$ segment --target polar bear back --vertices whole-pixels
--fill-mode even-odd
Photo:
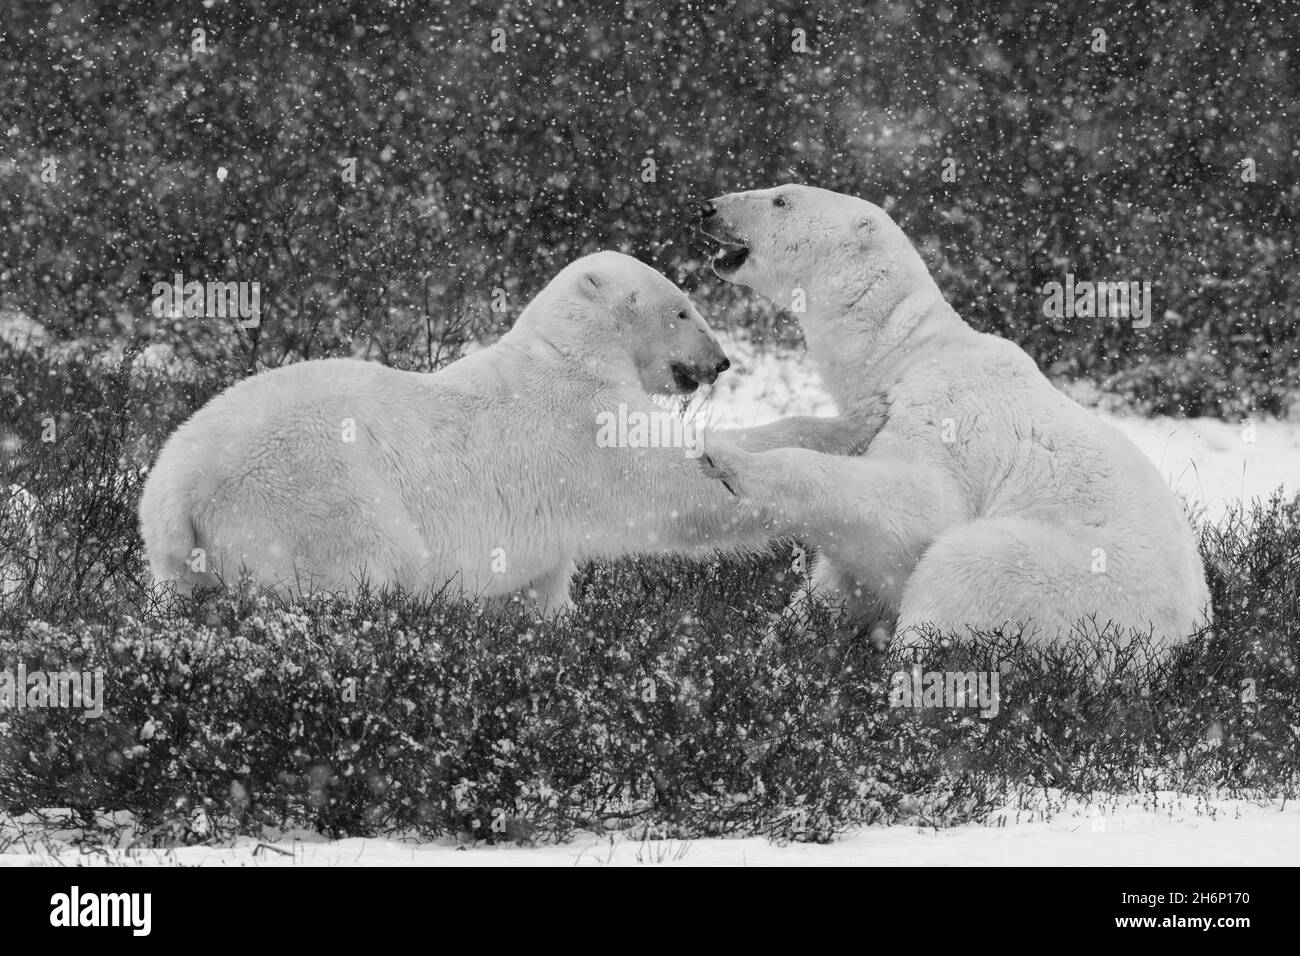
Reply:
[[[341,359],[301,363],[246,379],[205,406],[168,441],[149,484],[157,497],[165,487],[178,494],[192,524],[194,543],[227,578],[241,565],[255,566],[261,576],[281,585],[291,581],[341,591],[357,584],[346,576],[361,567],[374,581],[416,587],[440,584],[410,568],[412,552],[426,568],[461,568],[464,591],[514,585],[508,566],[533,567],[544,555],[494,554],[503,541],[519,541],[510,523],[543,507],[564,511],[563,484],[555,482],[549,455],[539,455],[538,435],[556,431],[538,420],[552,405],[538,399],[538,384],[554,395],[563,380],[535,383],[511,376],[510,357],[483,350],[434,375],[398,371],[372,363]],[[534,541],[539,551],[559,553],[570,543],[560,534]],[[147,542],[152,518],[160,510],[147,491],[141,514]],[[553,435],[561,458],[566,435]],[[578,429],[569,440],[582,441]]]

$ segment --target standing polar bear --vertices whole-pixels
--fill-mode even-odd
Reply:
[[[1009,627],[1046,641],[1065,636],[1083,620],[1151,634],[1159,647],[1186,639],[1208,615],[1208,589],[1191,527],[1157,469],[1124,435],[1054,389],[1030,358],[1014,343],[970,328],[948,305],[911,242],[883,210],[868,202],[816,188],[790,185],[723,196],[705,205],[702,229],[724,245],[714,261],[715,272],[797,312],[811,354],[834,401],[845,415],[882,415],[885,422],[862,457],[835,456],[794,448],[756,453],[710,436],[705,466],[783,534],[799,536],[820,548],[811,587],[857,618],[897,620],[895,638],[905,646],[918,643],[926,626],[958,633]]]
[[[698,467],[699,439],[646,394],[685,394],[714,379],[729,363],[708,326],[682,291],[653,269],[621,253],[601,252],[571,263],[527,306],[512,329],[496,343],[429,375],[353,360],[307,361],[245,379],[211,401],[169,438],[146,484],[140,507],[141,528],[154,577],[183,591],[236,578],[244,567],[264,586],[283,592],[318,589],[347,593],[364,581],[375,587],[439,588],[447,584],[477,598],[525,594],[548,612],[569,607],[569,578],[580,559],[660,552],[693,553],[763,547],[768,537],[757,521],[737,521],[727,493]],[[852,449],[862,423],[849,419],[788,420],[735,435],[741,447],[760,449],[795,443],[832,452]]]

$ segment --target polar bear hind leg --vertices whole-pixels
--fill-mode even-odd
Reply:
[[[1074,632],[1089,636],[1112,624],[1122,638],[1155,632],[1155,644],[1186,636],[1170,632],[1178,627],[1173,621],[1150,621],[1148,610],[1161,604],[1152,601],[1153,573],[1126,560],[1128,549],[1104,529],[1030,516],[980,518],[945,531],[928,547],[905,584],[896,637],[902,647],[914,646],[930,628],[958,638],[971,632],[1001,630],[1009,637],[1021,631],[1029,642],[1067,638]]]
[[[238,512],[232,507],[214,509],[210,528],[200,519],[199,539],[210,555],[211,567],[228,587],[236,584],[246,564],[256,575],[256,583],[286,598],[312,592],[351,593],[363,584],[374,590],[392,588],[419,591],[444,584],[429,578],[430,554],[405,509],[387,489],[371,488],[369,500],[358,496],[331,501],[313,508],[311,519],[290,508],[248,500]]]
[[[146,546],[151,572],[155,581],[170,584],[178,593],[188,595],[196,588],[216,587],[220,584],[219,577],[209,569],[206,554],[201,548],[188,503],[188,491],[180,485],[180,477],[169,471],[156,470],[145,486],[140,509],[140,531]]]

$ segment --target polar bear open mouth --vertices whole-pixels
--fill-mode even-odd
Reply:
[[[712,262],[714,269],[721,273],[732,273],[738,270],[748,258],[750,250],[747,245],[739,244],[727,244],[714,255]]]
[[[682,393],[692,393],[699,387],[700,381],[689,367],[680,362],[674,362],[669,366],[676,388]]]

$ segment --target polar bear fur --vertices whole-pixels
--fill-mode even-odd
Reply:
[[[883,210],[866,201],[802,185],[724,195],[706,206],[703,229],[726,245],[715,261],[716,272],[788,308],[801,299],[807,311],[795,312],[826,387],[843,414],[884,418],[862,457],[844,457],[795,448],[754,453],[710,436],[708,466],[780,533],[798,536],[820,548],[811,587],[860,620],[896,620],[895,639],[907,647],[933,626],[954,633],[1007,628],[1044,641],[1064,637],[1083,621],[1151,635],[1157,648],[1185,639],[1208,615],[1208,591],[1194,536],[1181,507],[1152,463],[1124,435],[1052,387],[1031,359],[1015,343],[973,330],[949,307],[911,242]]]
[[[669,414],[646,393],[684,393],[713,378],[729,364],[714,335],[682,291],[650,267],[622,254],[603,252],[578,260],[559,272],[499,341],[430,375],[351,360],[309,361],[260,374],[235,385],[200,410],[168,440],[147,482],[139,513],[153,575],[183,591],[236,579],[245,567],[265,586],[282,592],[353,591],[363,580],[373,587],[450,588],[476,598],[525,594],[548,612],[568,608],[570,574],[581,559],[661,552],[688,554],[763,546],[768,538],[757,522],[738,523],[727,492],[704,475],[686,447],[600,447],[601,413]],[[846,451],[861,426],[831,419],[811,431],[790,420],[735,436],[743,447],[762,448],[788,443]]]

